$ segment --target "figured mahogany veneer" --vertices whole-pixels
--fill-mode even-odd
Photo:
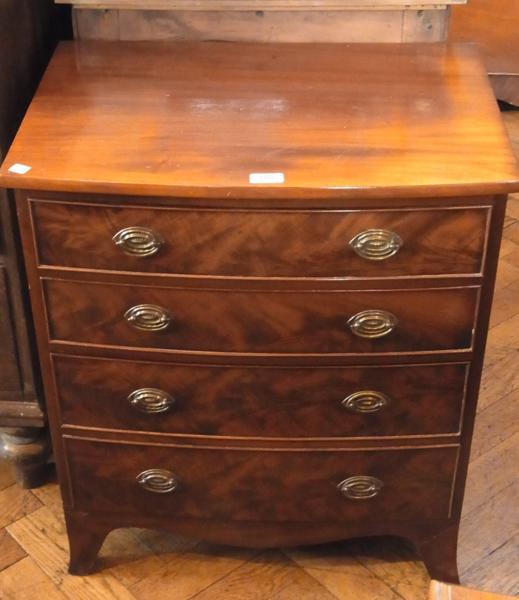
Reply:
[[[234,449],[157,447],[137,444],[130,445],[95,442],[66,438],[74,504],[78,510],[139,513],[144,515],[242,521],[290,521],[307,522],[355,520],[369,518],[373,513],[380,517],[397,518],[405,514],[407,519],[427,518],[446,518],[450,516],[451,494],[458,449],[453,447],[427,449],[327,451],[291,450],[282,452]],[[345,499],[337,488],[343,479],[365,473],[382,481],[384,486],[371,502]],[[172,472],[178,479],[178,488],[170,493],[151,493],[135,483],[136,477],[151,467]],[[268,541],[252,540],[247,545],[268,545]],[[430,501],[424,505],[422,495],[426,486]],[[434,481],[430,481],[430,473],[435,473]],[[123,506],[118,498],[124,498]]]
[[[237,353],[312,354],[328,353],[349,354],[471,349],[479,287],[419,290],[329,291],[244,291],[175,289],[142,285],[114,285],[49,279],[43,281],[48,317],[50,339],[80,343],[165,349]],[[382,310],[394,315],[398,321],[393,331],[377,339],[361,338],[352,332],[348,322],[356,314],[371,309]],[[148,331],[135,328],[123,317],[128,309],[145,304],[159,307],[171,317],[170,325],[159,331]]]
[[[345,437],[455,434],[459,432],[468,364],[455,364],[373,367],[324,367],[318,368],[248,367],[189,365],[54,355],[53,361],[58,390],[62,423],[72,426],[218,436],[281,437]],[[158,389],[171,396],[175,402],[163,412],[145,412],[130,403],[128,396],[142,388]],[[351,395],[364,390],[372,390],[388,397],[388,404],[375,410],[376,404],[364,412],[347,409],[342,402]]]
[[[31,202],[33,220],[38,242],[38,256],[40,264],[60,267],[116,270],[138,272],[255,277],[378,277],[450,274],[476,274],[482,271],[489,212],[488,208],[455,208],[430,210],[324,211],[181,210],[88,204],[36,201]],[[391,261],[378,260],[370,261],[358,256],[349,244],[355,236],[372,229],[382,229],[401,236],[403,244]],[[162,239],[163,244],[152,257],[133,256],[123,252],[112,241],[113,235],[132,226],[146,227]]]
[[[470,47],[402,45],[121,44],[91,43],[60,46],[0,173],[4,184],[18,188],[16,197],[70,544],[72,573],[88,573],[109,530],[129,526],[162,528],[220,543],[255,546],[313,543],[363,535],[401,535],[414,543],[434,578],[456,581],[456,541],[507,191],[519,189],[519,176],[482,67]],[[275,173],[278,183],[249,184],[250,174]],[[8,172],[14,162],[32,167],[24,176]]]

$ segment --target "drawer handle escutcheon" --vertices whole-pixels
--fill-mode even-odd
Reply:
[[[167,412],[171,409],[175,402],[174,398],[167,393],[159,389],[151,388],[142,388],[134,391],[128,395],[127,399],[131,406],[142,413],[151,414],[163,413]]]
[[[160,249],[164,242],[162,237],[151,229],[143,227],[134,226],[122,229],[115,234],[112,239],[113,243],[118,247],[126,254],[138,257],[149,257],[155,255]]]
[[[357,234],[349,243],[350,247],[354,250],[356,254],[365,259],[374,261],[387,259],[394,255],[399,251],[403,244],[402,238],[396,233],[388,230],[380,229],[368,229]]]
[[[364,390],[353,393],[349,395],[341,401],[343,407],[352,412],[364,414],[376,413],[387,407],[390,403],[390,398],[386,395],[380,392],[369,390]]]
[[[399,322],[395,315],[383,310],[365,310],[354,315],[348,320],[348,324],[351,330],[356,336],[364,338],[378,338],[383,337],[391,333]]]
[[[142,304],[131,307],[125,312],[124,317],[130,325],[140,330],[149,331],[158,331],[166,329],[172,320],[168,312],[163,308],[159,306],[150,304]]]
[[[142,486],[146,490],[155,493],[170,493],[175,491],[179,486],[179,479],[170,471],[162,469],[149,469],[140,473],[136,478],[137,483]]]
[[[338,484],[337,488],[343,495],[349,499],[356,500],[363,500],[372,498],[378,495],[384,485],[382,481],[374,477],[361,475],[347,478]]]

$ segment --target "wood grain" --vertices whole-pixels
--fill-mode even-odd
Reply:
[[[0,547],[2,551],[0,555],[0,573],[11,565],[17,562],[26,556],[26,553],[9,534],[5,528],[1,528],[0,531]]]
[[[133,208],[123,206],[68,204],[32,200],[32,214],[40,264],[61,267],[178,274],[242,277],[386,277],[422,275],[477,274],[482,271],[489,214],[489,208],[455,208],[431,210],[385,211],[256,211],[151,209],[144,204]],[[371,229],[383,230],[398,234],[402,239],[402,247],[395,255],[383,260],[368,260],[357,255],[349,243],[357,235]],[[146,257],[130,256],[112,242],[112,237],[120,231],[136,225],[150,229],[164,243],[155,255]]]
[[[497,98],[515,105],[519,107],[519,43],[517,39],[517,32],[519,25],[519,7],[517,3],[504,0],[471,0],[469,4],[461,11],[456,7],[452,13],[450,39],[458,41],[467,41],[476,42],[482,51],[487,68],[491,76],[490,80]]]
[[[109,360],[59,355],[53,357],[63,424],[79,427],[94,427],[216,436],[297,437],[399,436],[412,435],[456,434],[460,428],[467,364],[444,365],[359,368],[350,367],[326,368],[284,368],[180,365],[160,363]],[[127,397],[131,392],[144,388],[164,390],[176,400],[169,413],[145,414],[130,406]],[[377,413],[362,414],[346,410],[341,403],[350,394],[366,389],[378,391],[389,397],[389,405]],[[423,390],[416,395],[417,387]]]
[[[163,532],[140,529],[136,530],[118,530],[110,534],[101,551],[100,563],[138,599],[171,599],[172,589],[179,600],[187,600],[203,590],[209,595],[214,583],[221,590],[226,577],[248,560],[254,562],[254,555],[247,551],[199,543]],[[356,540],[289,550],[288,554],[296,564],[340,600],[418,600],[426,597],[429,581],[424,568],[413,552],[396,539],[366,538],[360,542]],[[485,588],[488,592],[484,600],[495,600],[489,593],[518,594],[517,575],[517,533],[511,525],[516,517],[517,477],[516,464],[504,465],[511,485],[461,519],[460,564],[464,586]],[[480,456],[514,433],[508,412],[499,408],[503,404],[510,405],[511,399],[505,395],[513,392],[517,348],[509,335],[516,325],[513,319],[519,305],[519,286],[510,280],[506,287],[498,287],[494,309],[498,308],[503,294],[515,311],[508,312],[491,328],[485,371],[485,388],[482,393],[482,413],[477,419],[473,446],[474,456]],[[0,573],[0,590],[10,600],[32,600],[35,594],[33,584],[42,595],[60,598],[47,572],[43,572],[32,557],[18,562]],[[508,207],[508,227],[505,231],[505,250],[501,256],[501,264],[519,265],[519,241],[508,229],[518,222],[519,214],[514,211],[519,199],[511,198]],[[57,484],[53,482],[31,492],[54,513],[62,525],[61,500]],[[263,582],[261,564],[248,570],[250,577],[243,580],[241,597],[247,597],[254,588],[265,589],[269,582]],[[53,534],[51,529],[42,533],[41,542],[26,547],[41,560],[53,552]],[[493,467],[490,463],[488,469],[469,474],[466,497],[481,488],[479,478],[487,479]],[[297,582],[291,580],[290,584],[274,600],[292,600],[307,597]],[[75,594],[97,598],[88,582],[98,579],[98,574],[76,583]],[[519,133],[519,111],[503,114],[512,135]],[[0,462],[0,482],[7,471]],[[63,580],[72,577],[63,573],[65,557],[61,567]],[[449,594],[462,592],[449,586]],[[213,595],[214,600],[226,600],[224,596]],[[286,568],[287,563],[280,558],[280,568]],[[14,481],[7,476],[5,480],[9,485]],[[502,344],[504,351],[495,357]],[[238,589],[233,577],[233,589]],[[480,442],[486,450],[479,449]],[[29,517],[22,517],[19,524]],[[24,561],[33,563],[27,567]]]
[[[208,10],[131,10],[74,8],[72,13],[76,39],[85,40],[93,39],[142,41],[147,40],[205,40],[296,43],[301,42],[360,42],[364,43],[417,42],[437,42],[446,40],[450,10],[440,10],[430,7],[418,10],[416,6],[403,10],[398,6],[375,7],[353,10],[288,10],[260,11],[212,10],[211,5]]]
[[[479,289],[475,287],[420,290],[382,291],[284,292],[197,290],[128,285],[115,285],[47,279],[43,281],[47,305],[50,339],[109,346],[235,353],[300,354],[343,354],[436,351],[471,348]],[[372,308],[396,315],[398,323],[389,335],[375,339],[362,338],[353,334],[346,322],[356,314]],[[127,310],[141,304],[156,305],[172,316],[171,326],[157,332],[134,329],[123,317]]]
[[[54,515],[54,513],[44,506],[34,513],[30,518],[22,519],[14,523],[8,528],[9,532],[24,549],[65,596],[72,599],[87,600],[94,598],[101,600],[111,600],[115,597],[119,600],[135,600],[133,595],[112,575],[108,573],[86,578],[72,577],[66,576],[68,561],[68,545],[63,521]]]
[[[36,597],[44,597],[49,600],[62,600],[67,598],[39,567],[33,558],[29,557],[24,558],[5,570],[0,571],[0,588],[2,591],[2,597],[6,600],[32,600]]]
[[[464,587],[451,585],[436,581],[432,581],[429,592],[429,600],[500,600],[511,599],[511,596],[505,596],[488,592],[484,592]]]
[[[375,511],[376,516],[391,518],[405,513],[407,519],[449,517],[452,482],[457,456],[457,447],[376,451],[324,452],[290,451],[286,452],[180,448],[139,445],[111,444],[68,438],[66,442],[73,493],[73,509],[83,511],[119,512],[157,517],[167,514],[175,517],[224,521],[295,521],[305,523],[344,521],[368,518]],[[364,502],[348,500],[336,488],[342,480],[355,475],[369,475],[384,480],[384,488],[380,494]],[[138,474],[150,468],[171,470],[181,481],[179,489],[170,494],[154,494],[135,485]],[[270,540],[244,538],[244,546],[269,547]],[[122,493],[126,499],[123,507],[118,500]],[[431,471],[435,473],[434,481],[429,480]],[[104,459],[110,455],[110,464]]]
[[[29,491],[22,489],[16,485],[11,485],[0,492],[0,529],[30,513],[39,508],[42,504]]]
[[[502,127],[486,75],[473,49],[467,46],[381,44],[335,45],[182,43],[119,43],[61,43],[1,171],[3,186],[58,191],[116,193],[190,197],[277,198],[341,197],[346,198],[444,197],[459,194],[506,193],[519,187],[517,166]],[[249,184],[250,172],[284,172],[285,184],[278,186]],[[27,175],[14,175],[7,170],[14,163],[32,166]],[[60,120],[53,118],[58,104]],[[350,73],[345,86],[344,73]],[[383,98],[376,92],[385,89]]]
[[[445,6],[452,4],[464,4],[467,0],[405,0],[405,4],[399,0],[198,0],[194,2],[190,0],[148,0],[144,3],[140,0],[55,0],[59,3],[73,4],[77,6],[92,6],[98,8],[134,8],[152,10],[160,9],[217,10],[293,10],[302,9],[306,10],[310,9],[317,10],[335,9],[348,10],[361,8],[366,9],[401,6],[409,7],[416,6],[422,8],[428,5],[436,7]]]
[[[106,135],[88,182],[74,168],[69,147],[58,148],[67,160],[67,172],[81,189],[96,195],[102,150],[113,148],[110,138],[117,128],[119,147],[128,129],[145,141],[138,154],[128,146],[123,157],[110,167],[110,192],[117,192],[136,158],[147,157],[152,177],[158,153],[145,154],[150,136],[161,148],[186,136],[189,142],[168,174],[178,175],[184,161],[200,161],[184,198],[179,180],[168,180],[168,191],[160,202],[154,196],[158,180],[142,179],[147,203],[133,186],[134,199],[149,207],[189,206],[189,195],[201,202],[196,209],[209,209],[208,197],[224,197],[221,209],[257,210],[251,198],[301,212],[310,198],[316,205],[333,195],[339,210],[417,209],[418,198],[428,195],[423,207],[474,207],[482,196],[489,211],[484,270],[469,277],[436,277],[433,283],[411,274],[404,282],[327,280],[322,289],[311,280],[242,277],[181,277],[167,270],[163,275],[37,265],[26,191],[18,190],[20,222],[49,400],[48,404],[63,489],[70,554],[70,573],[81,575],[92,571],[98,551],[111,529],[129,526],[158,527],[214,542],[260,547],[333,540],[347,536],[397,534],[412,542],[433,577],[457,582],[457,534],[506,199],[514,184],[501,178],[509,166],[507,144],[484,82],[470,88],[477,94],[477,114],[460,105],[460,77],[451,73],[466,64],[473,84],[482,73],[469,49],[434,46],[424,62],[417,46],[384,48],[394,111],[373,112],[370,124],[356,107],[359,99],[378,98],[384,81],[365,78],[382,48],[346,46],[248,46],[215,44],[157,45],[63,45],[42,88],[43,106],[58,108],[52,90],[59,86],[52,69],[66,73],[67,89],[73,89],[74,114],[85,115],[97,126],[72,138],[74,144],[84,143],[82,165],[101,134]],[[271,445],[260,439],[219,439],[141,431],[62,428],[48,349],[125,359],[152,357],[163,363],[169,358],[201,356],[201,362],[253,366],[257,357],[270,367],[294,366],[300,358],[319,359],[321,365],[349,366],[362,359],[370,364],[405,364],[415,360],[471,360],[460,435],[447,440],[401,439],[392,446],[386,439],[278,439]],[[224,195],[214,165],[226,166],[226,152],[211,153],[211,170],[191,140],[193,133],[248,146],[248,152],[231,151],[234,161],[254,155],[260,162],[266,158],[264,138],[242,137],[246,130],[232,133],[242,117],[232,120],[237,92],[255,105],[246,109],[249,117],[268,125],[259,134],[277,136],[276,148],[296,169],[300,184],[289,193],[283,184],[249,194],[234,186],[232,169],[227,173]],[[354,337],[346,322],[351,315],[374,306],[396,316],[398,323],[388,337],[367,340]],[[159,334],[139,331],[123,315],[136,304],[155,304],[172,316],[172,323]],[[366,502],[345,502],[337,487],[344,477],[368,476],[382,488]],[[141,484],[148,469],[168,469],[180,482],[172,494],[150,494]],[[504,466],[480,492],[481,503],[507,486],[509,464],[501,460]],[[318,83],[330,96],[319,122],[306,105]],[[439,159],[438,139],[452,151],[454,130],[467,164],[454,170],[443,147]],[[335,184],[354,163],[374,180],[352,186]],[[168,111],[154,110],[165,81],[192,93],[164,101]],[[270,99],[264,112],[265,90],[275,90],[293,117],[282,123]],[[406,81],[432,101],[410,105],[398,89]],[[357,87],[344,92],[344,68],[358,69],[366,61]],[[285,92],[287,66],[296,67],[305,56],[313,67],[301,70]],[[182,116],[182,121],[167,120],[161,137],[153,130],[156,114]],[[242,89],[244,65],[253,65],[258,74],[248,89]],[[61,92],[59,110],[63,117],[54,129],[72,120]],[[97,206],[97,201],[125,204],[124,196],[107,196],[86,201]],[[495,461],[516,441],[511,437],[496,446]],[[49,196],[59,202],[65,180],[62,176]],[[352,114],[352,129],[344,139],[342,120]],[[400,188],[394,186],[397,165],[406,172]],[[480,156],[474,134],[485,139],[485,157]],[[294,145],[301,130],[311,143]],[[149,59],[144,73],[136,48]],[[478,469],[496,468],[491,459],[479,463]],[[180,51],[183,59],[173,62],[167,51]],[[26,129],[38,138],[39,120]],[[137,129],[148,117],[152,132]],[[418,155],[410,151],[409,138],[420,147]],[[424,118],[432,107],[434,129]],[[402,121],[395,144],[393,124]],[[311,175],[312,164],[321,168],[317,179]],[[112,64],[117,52],[124,52],[123,61]],[[217,83],[206,97],[206,82]],[[90,89],[89,107],[80,105]],[[110,113],[105,130],[96,129]],[[182,124],[182,136],[170,127]],[[228,131],[217,131],[227,119]],[[97,89],[107,94],[95,101]],[[442,165],[431,180],[427,174]],[[163,66],[160,78],[153,69]],[[99,71],[99,56],[106,57]],[[78,66],[71,54],[79,53]],[[231,232],[248,227],[242,223]]]

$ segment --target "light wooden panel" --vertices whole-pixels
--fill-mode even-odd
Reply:
[[[219,11],[160,11],[138,10],[100,10],[75,8],[73,14],[75,34],[76,39],[137,40],[210,40],[276,42],[419,42],[440,41],[446,38],[448,28],[449,10],[344,11],[297,11],[293,12]]]
[[[378,10],[386,8],[400,9],[439,8],[454,4],[465,4],[467,0],[408,0],[404,2],[400,0],[54,0],[58,3],[73,4],[77,7],[152,10],[189,10],[193,11],[222,10],[252,10],[256,11],[279,10],[319,10]]]

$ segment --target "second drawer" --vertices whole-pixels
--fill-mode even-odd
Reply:
[[[471,349],[479,291],[479,287],[431,289],[425,290],[331,291],[259,291],[183,289],[134,285],[119,285],[44,279],[51,339],[101,345],[211,352],[279,354],[355,354]]]
[[[330,367],[308,368],[240,367],[209,365],[187,365],[54,355],[53,362],[59,393],[62,423],[77,426],[216,436],[287,437],[345,437],[453,434],[458,432],[463,402],[467,364],[453,364],[370,367]]]

